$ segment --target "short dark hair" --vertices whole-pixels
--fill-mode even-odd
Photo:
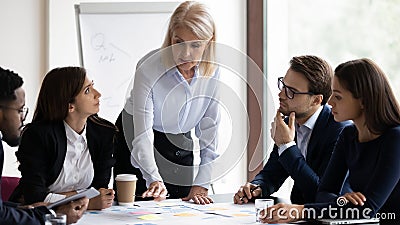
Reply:
[[[306,78],[309,82],[308,91],[317,94],[322,94],[323,98],[321,105],[324,105],[328,100],[332,92],[331,84],[333,75],[333,71],[330,65],[324,60],[316,56],[309,55],[300,56],[294,57],[290,60],[290,69],[296,72],[302,73]]]
[[[43,120],[48,121],[61,121],[65,119],[68,113],[69,103],[73,103],[75,100],[75,98],[79,93],[84,84],[86,76],[86,69],[79,67],[62,67],[60,68],[56,68],[47,73],[42,83],[37,102],[37,105],[33,117],[33,121],[39,121]]]
[[[387,78],[383,71],[379,67],[379,66],[369,59],[364,58],[346,62],[339,65],[335,70],[335,77],[338,78],[340,84],[346,89],[351,92],[354,98],[361,99],[364,109],[366,124],[367,128],[373,133],[377,134],[381,134],[389,128],[400,125],[400,108]]]
[[[19,88],[23,85],[23,79],[16,73],[10,70],[1,68],[0,66],[0,103],[4,103],[10,101],[15,100],[17,97],[15,93],[15,90]]]

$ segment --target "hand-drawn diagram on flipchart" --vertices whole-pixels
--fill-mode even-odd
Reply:
[[[178,4],[174,2],[154,3],[133,2],[125,3],[83,3],[75,6],[78,34],[78,39],[81,65],[87,69],[89,78],[94,80],[95,88],[103,95],[100,99],[100,110],[99,115],[113,122],[115,121],[123,107],[127,96],[127,91],[132,87],[133,83],[134,74],[138,60],[150,51],[161,47],[167,29],[169,17]]]

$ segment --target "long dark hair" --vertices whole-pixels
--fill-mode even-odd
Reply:
[[[400,112],[399,105],[394,95],[386,76],[376,63],[369,59],[364,58],[342,63],[335,70],[335,75],[338,79],[340,84],[346,89],[351,92],[354,98],[361,99],[364,109],[366,124],[367,128],[374,134],[381,134],[389,128],[400,125]]]
[[[73,103],[75,100],[75,98],[79,93],[85,81],[86,75],[86,69],[79,67],[62,67],[60,68],[56,68],[47,73],[42,83],[37,102],[36,108],[33,117],[33,122],[45,120],[46,121],[61,121],[65,119],[68,113],[68,109],[69,103]]]

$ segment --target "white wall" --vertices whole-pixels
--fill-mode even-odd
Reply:
[[[28,91],[27,102],[31,112],[34,110],[34,106],[42,76],[50,69],[59,66],[79,65],[74,5],[80,2],[121,2],[121,0],[84,0],[80,1],[74,0],[1,0],[0,4],[0,26],[2,30],[0,37],[0,66],[11,68],[23,76],[26,83],[25,87]],[[246,0],[199,0],[209,7],[217,25],[218,42],[232,47],[246,53]],[[234,192],[246,179],[246,158],[244,153],[244,157],[232,171],[214,185],[218,192]],[[222,81],[233,88],[242,102],[246,104],[246,84],[230,77],[222,75]],[[16,159],[9,156],[15,154],[8,150],[3,175],[17,175]],[[243,115],[243,121],[235,121],[243,132],[242,138],[229,141],[234,141],[247,143],[246,133],[247,129],[247,115]],[[158,0],[158,2],[166,2],[166,0]],[[44,15],[48,15],[48,21]]]
[[[267,1],[267,31],[268,35],[267,42],[267,55],[268,61],[267,64],[268,84],[268,88],[272,94],[273,99],[269,100],[274,104],[274,109],[279,108],[279,101],[277,95],[279,92],[277,85],[276,85],[278,77],[284,76],[289,65],[290,56],[287,54],[288,50],[288,27],[287,29],[288,21],[288,2],[286,1],[275,0],[275,1]],[[292,187],[294,183],[293,179],[289,177],[281,187],[274,195],[284,198],[289,199]],[[274,117],[276,111],[274,110],[273,114],[267,117],[270,119]],[[269,146],[272,147],[273,140],[269,138],[267,139],[271,141]],[[266,124],[270,124],[269,120]]]
[[[34,107],[38,92],[41,79],[46,70],[46,37],[45,33],[46,25],[46,0],[0,0],[0,65],[1,67],[10,69],[19,74],[24,80],[24,88],[26,91],[26,104],[29,108],[29,112],[27,121],[31,120]],[[19,171],[17,171],[17,165],[16,158],[14,153],[17,148],[10,148],[4,142],[5,152],[5,162],[3,175],[15,176],[19,176]]]

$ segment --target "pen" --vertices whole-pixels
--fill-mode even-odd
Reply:
[[[260,185],[255,185],[254,187],[250,189],[250,191],[251,193],[256,190],[256,189],[260,187]],[[243,197],[240,197],[240,201],[243,201],[244,198],[247,198],[245,194]]]

